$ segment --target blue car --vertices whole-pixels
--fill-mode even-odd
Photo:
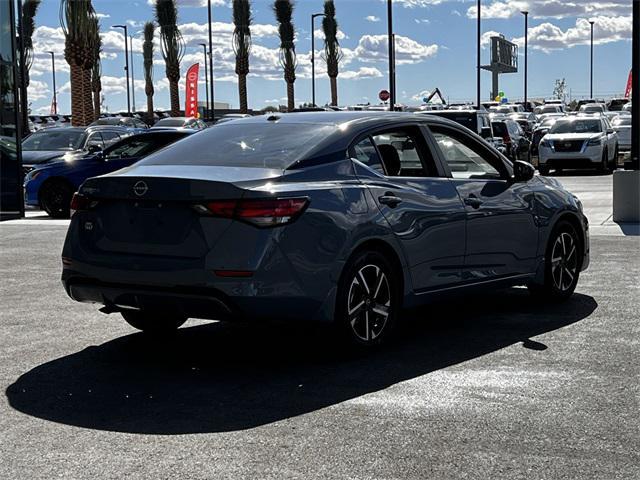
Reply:
[[[70,205],[73,194],[87,178],[112,172],[131,165],[147,155],[189,135],[194,132],[154,131],[131,136],[112,145],[103,151],[83,152],[77,153],[69,152],[61,158],[29,170],[24,179],[24,191],[25,201],[27,205],[40,207],[49,215],[54,218],[68,218],[70,213]]]
[[[265,115],[217,125],[151,155],[127,169],[87,180],[72,200],[73,213],[62,254],[62,281],[69,296],[77,301],[101,304],[103,313],[119,312],[134,327],[154,334],[174,331],[190,317],[221,320],[243,319],[330,323],[354,345],[369,348],[388,340],[398,322],[402,310],[448,293],[526,284],[534,294],[555,301],[570,297],[589,262],[588,223],[579,200],[553,179],[537,176],[529,163],[509,160],[474,133],[459,124],[435,116],[388,112],[326,112]]]

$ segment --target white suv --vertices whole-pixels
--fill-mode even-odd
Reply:
[[[559,119],[542,139],[539,146],[539,172],[544,175],[548,174],[551,168],[559,171],[565,168],[596,168],[602,171],[616,168],[619,145],[618,137],[605,116],[576,116]]]

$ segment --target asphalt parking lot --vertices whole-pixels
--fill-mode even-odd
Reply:
[[[557,177],[581,198],[592,224],[592,262],[571,300],[561,305],[541,305],[519,288],[426,307],[406,314],[406,324],[397,340],[385,350],[364,356],[336,351],[325,331],[190,321],[173,340],[151,341],[129,328],[118,315],[104,316],[94,306],[78,304],[67,298],[59,281],[61,248],[67,221],[52,221],[33,211],[27,220],[0,223],[0,269],[2,273],[0,380],[4,395],[0,404],[0,478],[277,478],[422,479],[426,478],[619,479],[640,478],[640,365],[640,330],[637,310],[640,303],[640,238],[637,226],[611,223],[611,175],[587,175]]]

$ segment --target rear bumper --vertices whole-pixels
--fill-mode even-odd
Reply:
[[[173,287],[127,284],[109,283],[78,275],[74,272],[64,269],[62,278],[62,282],[68,295],[75,301],[103,305],[112,311],[119,311],[128,309],[173,312],[186,317],[225,321],[232,320],[305,320],[322,322],[332,320],[332,314],[324,311],[322,302],[309,297],[288,297],[251,295],[255,290],[251,282],[238,282],[232,287],[227,284],[225,290],[230,290],[234,295],[230,295],[221,289],[210,287]]]

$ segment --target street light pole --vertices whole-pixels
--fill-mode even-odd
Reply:
[[[640,2],[634,0],[632,11],[632,94],[634,98],[632,102],[632,141],[630,161],[625,163],[625,169],[640,170]]]
[[[205,85],[206,99],[206,103],[204,111],[204,116],[206,119],[208,114],[209,108],[209,82],[208,78],[207,55],[207,44],[203,43],[198,44],[203,47],[204,51],[204,56],[205,78]]]
[[[314,36],[315,22],[315,17],[322,17],[326,15],[323,13],[317,13],[311,15],[311,57],[312,79],[312,106],[316,107],[315,86],[315,40]]]
[[[524,107],[527,111],[527,87],[528,65],[528,11],[524,11],[520,12],[524,15],[525,21],[524,49]]]
[[[131,36],[129,37],[130,41],[130,47],[131,69],[131,84],[132,102],[133,112],[135,113],[136,109],[135,92],[134,66],[134,62],[133,41],[133,37]]]
[[[215,111],[214,88],[214,81],[213,58],[212,31],[212,13],[211,0],[208,0],[208,29],[209,63],[209,70],[211,79],[209,85],[209,93],[211,105],[210,108],[210,121],[213,122],[215,121]]]
[[[126,76],[127,101],[127,109],[129,116],[131,113],[130,93],[129,76],[129,67],[128,40],[127,42],[128,36],[128,32],[127,25],[113,25],[112,28],[122,28],[124,31],[125,55],[125,66],[124,68]]]
[[[55,61],[55,55],[53,51],[49,51],[45,53],[49,53],[51,55],[52,67],[53,90],[53,115],[57,115],[58,112],[57,107],[57,95],[56,84]]]
[[[393,26],[393,4],[392,0],[387,0],[388,35],[388,46],[389,74],[390,107],[390,111],[394,111],[396,102],[395,81],[395,68],[394,49]]]
[[[593,99],[593,42],[594,34],[593,36],[594,28],[594,21],[589,21],[590,25],[591,32],[590,49],[590,99]]]
[[[477,0],[477,70],[476,75],[477,79],[476,105],[477,109],[480,109],[481,103],[481,38],[481,0]]]

